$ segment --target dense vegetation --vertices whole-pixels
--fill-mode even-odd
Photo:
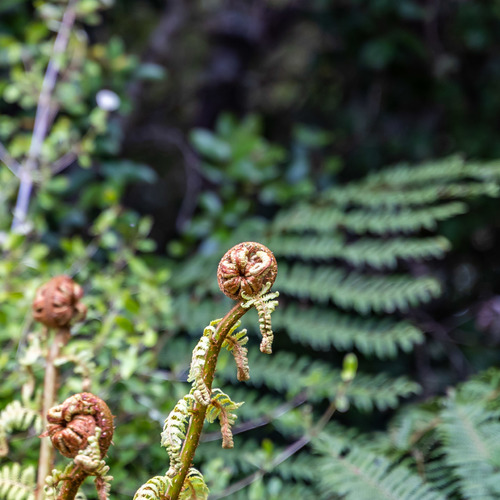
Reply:
[[[191,352],[206,325],[229,308],[217,288],[216,264],[224,252],[238,241],[261,241],[276,253],[281,304],[274,314],[275,346],[271,357],[257,356],[257,333],[248,320],[250,380],[230,389],[234,401],[244,401],[233,429],[235,449],[221,450],[218,427],[207,427],[195,460],[215,498],[250,499],[306,498],[493,499],[499,496],[499,331],[498,201],[500,185],[500,152],[496,132],[499,113],[500,10],[494,2],[427,2],[388,0],[340,2],[275,0],[212,2],[106,0],[48,1],[7,0],[0,4],[0,373],[0,430],[0,498],[29,498],[30,490],[13,490],[13,484],[30,483],[38,453],[39,409],[46,346],[42,332],[30,319],[30,304],[39,285],[58,274],[67,273],[83,286],[88,320],[75,326],[62,363],[61,400],[89,385],[116,415],[116,430],[108,461],[114,478],[110,498],[132,498],[137,488],[169,461],[159,437],[166,416],[186,390]],[[61,54],[51,53],[64,11],[75,15]],[[347,387],[341,379],[342,359],[351,351],[359,357],[358,375]],[[221,358],[216,383],[227,388],[236,379],[229,353]],[[19,212],[19,185],[30,185],[28,213]],[[43,83],[49,61],[58,68],[53,90]]]

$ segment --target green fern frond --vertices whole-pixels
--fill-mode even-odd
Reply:
[[[366,314],[370,312],[383,312],[406,311],[410,308],[429,301],[441,294],[441,285],[434,277],[426,276],[416,278],[409,275],[398,274],[388,275],[369,275],[357,272],[348,272],[344,269],[325,267],[315,268],[301,264],[295,264],[291,266],[283,264],[280,269],[281,274],[278,285],[283,292],[294,297],[305,299],[306,298],[322,303],[332,300],[338,307],[355,309],[362,314]]]
[[[378,185],[398,187],[419,184],[423,185],[434,184],[440,185],[446,183],[461,181],[466,179],[477,180],[486,180],[490,182],[499,180],[500,176],[500,165],[498,161],[493,161],[481,163],[466,162],[464,158],[458,155],[454,155],[443,159],[428,161],[416,166],[407,164],[402,164],[387,168],[369,175],[363,183],[373,186]]]
[[[374,376],[358,372],[355,378],[350,384],[346,391],[346,396],[352,403],[357,408],[362,411],[368,412],[376,408],[382,412],[390,408],[396,408],[399,404],[401,398],[406,398],[421,393],[421,387],[416,383],[403,376],[395,378],[383,373],[378,373]]]
[[[277,216],[276,221],[273,226],[274,231],[290,232],[315,231],[322,233],[331,233],[339,229],[344,229],[352,233],[361,235],[367,233],[385,235],[397,233],[407,234],[414,233],[422,229],[435,230],[439,221],[443,221],[467,212],[467,206],[464,202],[454,201],[435,206],[427,206],[423,208],[380,209],[376,211],[370,210],[357,209],[347,212],[339,208],[326,205],[313,206],[309,205],[301,205]]]
[[[183,484],[183,488],[179,496],[179,500],[208,500],[209,490],[206,484],[202,475],[198,470],[194,468],[190,468],[186,477]]]
[[[444,184],[436,183],[432,185],[422,187],[409,184],[379,185],[375,183],[370,184],[366,181],[360,188],[357,184],[345,190],[338,188],[334,191],[330,191],[326,198],[335,204],[343,206],[352,205],[369,208],[384,208],[418,206],[431,204],[444,200],[470,198],[486,195],[492,197],[498,196],[500,190],[496,184],[475,182]]]
[[[248,380],[250,377],[248,361],[248,350],[245,346],[248,341],[247,330],[243,329],[240,331],[236,331],[239,327],[242,321],[238,321],[228,334],[222,345],[226,349],[233,354],[237,367],[237,379],[240,381]]]
[[[329,308],[314,307],[302,308],[294,304],[281,310],[275,319],[275,327],[285,329],[292,340],[319,350],[327,350],[332,346],[341,351],[349,351],[355,348],[367,356],[376,356],[382,359],[396,356],[399,349],[409,353],[416,344],[423,342],[423,332],[407,321],[397,321],[387,318],[362,318],[341,313]]]
[[[167,473],[167,477],[172,477],[177,474],[180,466],[180,455],[181,449],[185,436],[187,421],[188,421],[194,398],[190,393],[178,401],[176,405],[165,421],[161,437],[161,446],[165,447],[169,455],[170,463],[169,471]]]
[[[442,422],[438,429],[438,433],[442,439],[445,456],[445,462],[453,471],[458,480],[460,491],[464,498],[470,499],[487,498],[498,498],[500,494],[500,430],[499,411],[487,411],[482,404],[458,403],[452,395],[446,402],[446,407],[441,413]]]
[[[210,402],[210,393],[203,378],[204,372],[204,366],[207,352],[210,346],[210,337],[204,334],[200,339],[193,351],[192,360],[188,377],[188,382],[193,382],[193,394],[196,400],[202,405],[207,406]],[[206,328],[204,332],[208,332]]]
[[[234,447],[233,437],[231,427],[237,419],[235,412],[239,407],[243,405],[244,402],[236,403],[231,400],[227,394],[226,394],[217,388],[213,390],[211,402],[207,409],[206,418],[207,422],[214,422],[217,417],[220,421],[222,438],[222,447],[228,449]]]
[[[398,237],[387,240],[379,238],[364,238],[348,244],[343,237],[337,234],[331,235],[320,235],[305,237],[301,235],[282,235],[271,237],[267,242],[276,255],[291,258],[296,258],[318,260],[340,259],[354,266],[368,266],[378,269],[394,269],[400,260],[420,261],[430,259],[442,258],[451,247],[449,241],[441,236],[422,238]]]
[[[36,432],[41,432],[42,426],[42,421],[40,415],[33,409],[25,407],[19,401],[15,400],[8,404],[0,413],[0,456],[5,456],[8,452],[8,446],[7,435],[17,431],[24,431],[33,426]]]
[[[167,488],[171,482],[170,478],[167,476],[155,476],[149,480],[137,490],[132,500],[161,500],[161,498],[164,498]]]
[[[249,351],[249,363],[253,368],[253,374],[249,382],[252,386],[259,387],[264,385],[281,393],[286,393],[290,396],[304,391],[307,395],[307,399],[312,402],[324,399],[334,400],[339,389],[343,384],[340,370],[334,369],[327,363],[320,361],[314,361],[306,356],[297,356],[291,353],[281,351],[273,356],[272,363],[267,362],[265,357],[260,356],[253,351]],[[369,411],[375,408],[382,410],[398,406],[400,398],[405,398],[420,392],[420,386],[404,377],[393,378],[382,372],[374,376],[358,372],[355,379],[350,383],[346,391],[346,396],[352,404],[362,411]],[[219,373],[228,380],[234,380],[234,372],[228,367],[223,367]]]
[[[35,478],[35,469],[31,466],[23,468],[19,463],[13,463],[12,464],[3,466],[0,470],[0,499],[5,500],[34,500]]]
[[[324,498],[331,498],[331,495],[338,495],[346,500],[446,500],[443,496],[424,483],[420,477],[403,464],[393,464],[384,457],[375,454],[358,446],[353,446],[346,452],[327,436],[323,434],[317,441],[316,447],[323,457],[319,460],[319,472],[318,476]]]

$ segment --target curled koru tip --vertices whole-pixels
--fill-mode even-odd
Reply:
[[[257,295],[265,290],[270,288],[276,279],[277,271],[277,262],[272,252],[265,246],[256,242],[243,242],[233,247],[224,255],[219,264],[217,274],[219,286],[223,293],[234,300],[240,300],[242,297],[242,293],[247,297],[252,297]]]
[[[79,452],[87,447],[89,438],[95,435],[97,426],[101,429],[99,440],[99,446],[101,457],[105,456],[111,443],[114,429],[113,424],[113,417],[109,408],[104,401],[91,393],[86,392],[73,395],[61,404],[50,409],[47,415],[48,426],[46,431],[41,437],[49,436],[54,447],[65,457],[74,458]]]
[[[83,295],[83,289],[70,278],[64,275],[60,275],[52,279],[37,290],[32,306],[34,319],[48,327],[53,328],[57,328],[68,327],[72,322],[84,319],[86,312],[86,306],[79,301]]]

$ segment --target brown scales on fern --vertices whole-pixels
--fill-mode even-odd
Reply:
[[[108,498],[110,476],[106,475],[109,469],[104,460],[112,440],[114,430],[113,417],[109,408],[104,401],[91,393],[78,393],[67,399],[61,404],[50,409],[47,415],[48,425],[47,430],[41,437],[49,436],[54,447],[65,457],[73,458],[73,462],[62,472],[53,469],[52,475],[47,477],[45,491],[48,497],[58,500],[73,500],[84,480],[89,476],[96,476],[95,482],[99,500],[104,500]]]
[[[50,328],[62,328],[67,327],[74,321],[85,319],[87,309],[85,305],[79,302],[83,295],[83,289],[68,276],[62,275],[54,278],[37,290],[33,304],[33,316],[35,320]]]
[[[73,458],[87,446],[88,438],[95,435],[97,426],[101,429],[99,445],[102,456],[105,456],[110,445],[114,430],[113,423],[113,417],[109,408],[103,400],[90,393],[80,393],[72,396],[59,405],[49,410],[47,417],[49,424],[46,431],[41,437],[49,436],[54,447],[65,457]]]
[[[232,248],[224,255],[219,264],[217,274],[219,286],[223,293],[234,300],[241,299],[243,293],[250,297],[260,294],[266,284],[270,283],[269,288],[274,282],[277,275],[277,262],[272,252],[262,244],[254,242],[245,242],[237,245]]]

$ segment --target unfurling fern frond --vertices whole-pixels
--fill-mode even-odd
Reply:
[[[20,464],[16,463],[3,466],[0,470],[0,499],[5,500],[34,500],[35,480],[35,469],[31,466],[23,468]]]
[[[236,331],[242,323],[239,320],[230,331],[222,345],[224,347],[233,354],[237,367],[237,379],[240,381],[244,381],[250,379],[248,360],[248,350],[245,346],[248,341],[247,332],[246,328],[240,331]]]
[[[207,327],[203,335],[194,349],[193,352],[191,365],[188,377],[188,382],[193,382],[193,394],[196,400],[202,405],[207,406],[210,402],[210,393],[203,378],[204,374],[204,369],[207,352],[210,346],[210,337],[205,333],[209,327]]]
[[[165,496],[167,486],[172,482],[168,476],[155,476],[149,480],[137,490],[132,500],[159,500]]]
[[[165,447],[169,455],[170,466],[166,476],[171,477],[176,475],[180,466],[180,453],[183,441],[185,437],[186,426],[192,406],[194,398],[190,393],[178,401],[176,405],[165,421],[163,431],[161,435],[161,445]]]
[[[205,482],[202,474],[198,470],[194,468],[190,468],[186,477],[184,481],[182,490],[179,496],[179,500],[207,500],[209,494],[209,490]]]
[[[375,454],[366,448],[358,446],[351,447],[347,452],[339,446],[338,442],[323,434],[317,443],[317,448],[323,456],[319,461],[318,476],[324,498],[331,498],[331,495],[339,495],[346,500],[445,500],[444,496],[434,490],[421,479],[418,475],[403,465],[393,464],[386,458]]]
[[[0,413],[0,456],[5,456],[8,452],[8,446],[7,435],[16,431],[26,431],[32,424],[36,432],[41,432],[42,424],[41,418],[35,410],[23,406],[19,401],[15,400],[8,404]]]
[[[210,422],[214,422],[217,417],[220,421],[222,438],[222,448],[233,448],[234,446],[233,437],[231,427],[234,423],[237,417],[234,411],[238,409],[243,403],[236,403],[231,400],[228,395],[223,392],[219,389],[214,389],[211,402],[207,410],[206,419]]]
[[[279,295],[279,292],[265,293],[271,288],[271,283],[267,283],[261,292],[256,297],[251,297],[242,292],[242,298],[246,300],[241,305],[245,308],[255,307],[258,313],[260,331],[263,338],[260,347],[261,352],[268,354],[272,354],[272,342],[274,337],[273,334],[271,322],[271,314],[275,309],[279,302],[275,300]]]

